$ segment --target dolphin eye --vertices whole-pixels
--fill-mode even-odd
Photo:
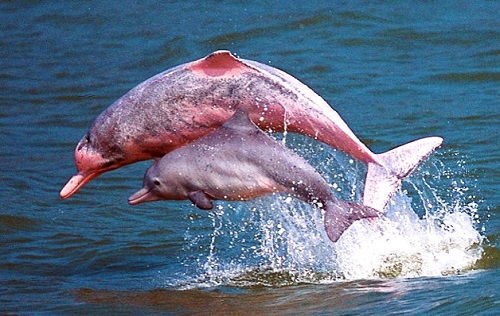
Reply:
[[[88,132],[84,137],[84,138],[79,144],[77,148],[78,151],[82,150],[82,148],[88,144],[92,143],[91,142],[90,136]]]
[[[153,181],[154,185],[159,186],[161,185],[161,182],[157,179],[156,179]]]

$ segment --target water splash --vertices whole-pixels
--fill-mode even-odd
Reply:
[[[339,268],[346,279],[354,279],[378,277],[405,277],[438,276],[461,272],[470,269],[475,262],[481,257],[481,250],[478,246],[481,242],[482,238],[475,228],[471,217],[460,210],[447,213],[435,217],[436,214],[430,214],[425,218],[420,219],[411,207],[411,200],[400,192],[392,201],[385,217],[375,223],[357,223],[351,227],[336,245],[336,252],[338,256]]]
[[[376,220],[363,220],[355,222],[334,245],[324,233],[321,211],[304,202],[279,194],[244,203],[219,202],[215,211],[210,214],[212,229],[193,238],[191,233],[186,236],[187,252],[198,251],[197,261],[185,260],[184,265],[195,271],[188,280],[179,280],[178,287],[187,288],[225,285],[234,286],[280,286],[304,283],[326,283],[353,279],[437,276],[460,273],[471,269],[483,252],[482,244],[483,238],[476,228],[478,203],[465,182],[456,180],[463,170],[451,171],[435,156],[416,170],[391,200],[383,217]],[[339,199],[361,201],[365,169],[363,165],[336,151],[304,145],[297,150],[312,163],[331,185]]]

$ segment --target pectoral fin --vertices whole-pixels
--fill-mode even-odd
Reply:
[[[188,195],[189,198],[192,202],[194,204],[199,208],[205,210],[209,210],[213,208],[213,204],[212,200],[205,192],[201,191],[192,191],[194,192],[189,192]]]

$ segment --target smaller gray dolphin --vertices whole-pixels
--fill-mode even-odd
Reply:
[[[197,207],[207,210],[213,208],[213,200],[225,200],[242,201],[277,192],[285,193],[324,209],[324,224],[328,237],[335,243],[342,234],[355,220],[379,216],[380,212],[370,207],[352,202],[338,201],[334,196],[328,184],[316,170],[304,159],[264,133],[251,121],[244,110],[238,109],[230,119],[217,130],[167,154],[151,166],[144,176],[143,188],[129,197],[129,204],[134,205],[144,202],[162,200],[191,200]]]

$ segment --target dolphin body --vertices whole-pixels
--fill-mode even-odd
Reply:
[[[306,160],[267,135],[250,121],[245,111],[240,109],[219,129],[169,153],[152,165],[145,174],[142,189],[129,197],[129,204],[133,205],[145,202],[161,200],[190,200],[199,208],[208,210],[213,208],[213,200],[225,200],[242,201],[277,192],[285,193],[324,209],[324,224],[328,237],[335,243],[343,232],[356,220],[364,218],[377,217],[381,214],[373,208],[356,203],[336,200],[328,184]]]
[[[172,68],[141,83],[120,98],[98,116],[77,145],[75,151],[75,163],[78,173],[71,178],[60,192],[60,196],[65,199],[71,196],[87,183],[104,172],[138,161],[161,157],[167,153],[217,129],[231,117],[237,108],[245,109],[254,123],[264,131],[280,132],[284,131],[302,133],[343,151],[368,165],[362,203],[382,211],[392,195],[398,188],[402,179],[414,170],[423,159],[442,143],[442,137],[423,138],[382,154],[374,154],[358,139],[338,114],[318,95],[308,87],[285,72],[255,61],[236,58],[228,51],[221,50],[213,53],[201,59]]]

